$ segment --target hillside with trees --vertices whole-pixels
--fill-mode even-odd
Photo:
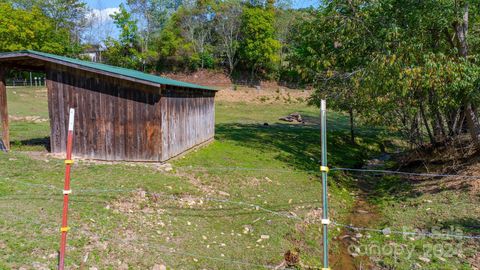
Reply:
[[[357,121],[383,125],[399,131],[414,146],[442,144],[467,131],[475,143],[479,142],[480,128],[477,114],[479,77],[478,56],[478,39],[475,35],[479,30],[478,5],[469,1],[424,1],[420,2],[404,0],[374,1],[327,1],[317,9],[294,10],[289,3],[270,1],[188,1],[168,3],[152,1],[128,1],[134,17],[148,18],[142,29],[134,27],[138,22],[130,17],[131,27],[126,27],[118,17],[129,13],[123,8],[122,13],[115,15],[115,21],[122,31],[119,40],[107,42],[107,62],[114,64],[135,61],[124,65],[152,72],[178,71],[185,72],[206,69],[221,71],[235,79],[253,84],[263,79],[314,87],[317,91],[310,101],[317,105],[320,98],[328,98],[335,108],[347,112],[351,119],[351,142],[355,142],[354,126]],[[119,44],[123,51],[118,50]]]
[[[127,0],[111,17],[120,34],[102,40],[103,54],[102,61],[108,64],[154,73],[180,72],[185,73],[206,70],[225,74],[233,81],[254,85],[262,81],[277,81],[281,83],[312,87],[317,90],[310,101],[317,105],[320,98],[328,98],[335,108],[348,113],[351,119],[351,143],[355,142],[355,122],[363,122],[384,125],[400,132],[413,146],[441,144],[467,131],[475,143],[479,144],[480,127],[477,110],[480,101],[478,91],[480,69],[478,65],[479,40],[477,35],[480,29],[478,6],[474,1],[423,1],[397,0],[365,1],[337,0],[325,2],[315,9],[294,9],[289,1],[201,0]],[[71,56],[79,56],[85,48],[97,44],[88,44],[86,35],[95,35],[91,28],[93,20],[85,3],[80,0],[39,0],[33,1],[11,0],[1,2],[0,51],[31,49]]]

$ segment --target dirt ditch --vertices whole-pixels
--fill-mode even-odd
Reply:
[[[332,258],[332,269],[353,270],[377,269],[374,263],[370,261],[368,257],[357,253],[355,248],[363,237],[369,237],[368,233],[350,229],[343,228],[339,236],[333,239],[339,243],[339,253]],[[375,227],[375,222],[381,217],[376,207],[369,203],[367,198],[371,195],[372,188],[371,184],[362,177],[356,179],[359,189],[357,194],[355,203],[345,222],[355,227],[366,228]],[[384,153],[376,158],[369,160],[363,169],[379,169],[384,167],[386,161],[391,158],[389,154]]]
[[[375,269],[373,264],[367,256],[363,256],[355,253],[355,245],[358,244],[361,238],[367,236],[360,232],[348,229],[343,229],[340,235],[335,240],[340,244],[339,253],[332,258],[332,269],[352,270]],[[356,202],[351,213],[346,220],[347,224],[351,224],[357,227],[370,227],[373,225],[374,221],[378,219],[379,215],[374,207],[362,198],[359,198]]]

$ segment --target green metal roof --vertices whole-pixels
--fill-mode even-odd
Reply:
[[[105,72],[119,75],[131,78],[142,81],[164,85],[169,85],[174,86],[208,90],[217,91],[217,89],[179,81],[166,78],[133,70],[109,65],[86,61],[81,60],[57,55],[29,50],[23,50],[14,52],[0,53],[0,58],[4,57],[8,57],[9,55],[20,54],[34,55],[55,60],[88,68]]]

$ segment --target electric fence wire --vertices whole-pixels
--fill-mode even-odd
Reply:
[[[310,170],[292,169],[265,168],[243,167],[229,166],[211,167],[189,166],[182,166],[180,167],[175,167],[175,169],[177,169],[185,171],[204,172],[213,171],[251,171],[264,172],[285,173],[319,173],[319,171]]]
[[[373,173],[392,174],[412,176],[431,177],[453,177],[473,179],[479,179],[480,181],[480,176],[469,175],[447,174],[420,173],[405,172],[390,170],[366,169],[345,168],[339,167],[334,167],[329,170],[332,171],[337,171],[358,172]],[[276,172],[299,173],[319,173],[319,171],[309,170],[278,169],[270,168],[263,168],[241,167],[194,167],[189,166],[185,167],[175,167],[182,170],[196,171],[199,172],[204,172],[210,170],[238,171],[257,171]]]
[[[381,230],[379,229],[375,229],[363,227],[356,227],[356,226],[333,222],[333,224],[337,226],[347,228],[356,231],[366,231],[380,233],[386,235],[395,234],[400,235],[417,236],[421,236],[433,238],[445,238],[468,239],[479,239],[480,241],[480,236],[467,235],[457,234],[452,234],[430,233],[416,232],[402,231],[398,231],[387,228]]]
[[[471,179],[475,179],[480,180],[480,176],[468,175],[447,174],[443,174],[421,173],[404,172],[400,171],[384,170],[370,169],[362,169],[342,168],[336,167],[329,170],[334,171],[338,171],[359,172],[374,173],[389,174],[404,175],[411,176],[430,177],[434,178],[439,177],[453,177]]]
[[[262,172],[295,173],[319,173],[320,171],[313,170],[291,169],[265,168],[244,167],[228,166],[212,167],[190,166],[181,166],[177,167],[174,167],[174,169],[185,171],[203,172],[214,171],[253,171]],[[470,175],[448,174],[419,173],[407,172],[390,170],[370,169],[345,168],[341,167],[333,167],[329,169],[332,171],[361,172],[370,173],[393,174],[412,176],[431,177],[453,177],[475,179],[480,179],[480,176]],[[8,180],[15,181],[19,180],[5,179],[0,179],[0,181],[4,181]],[[42,184],[35,184],[40,186]]]
[[[415,173],[396,171],[385,170],[363,169],[340,168],[336,167],[331,169],[333,171],[340,171],[363,172],[373,173],[394,174],[399,174],[413,176],[438,177],[456,177],[474,179],[480,179],[480,177],[465,175],[441,174],[419,173]],[[303,219],[290,213],[284,213],[276,211],[255,204],[239,201],[234,201],[226,199],[207,197],[196,197],[196,199],[201,199],[208,201],[227,203],[250,207],[275,215],[297,220],[303,220]],[[480,236],[464,235],[441,234],[414,232],[390,231],[394,234],[413,235],[431,237],[449,237],[467,239],[480,239]],[[127,193],[132,192],[138,192],[138,189],[84,189],[75,191],[81,194],[123,192]],[[236,167],[214,167],[210,168],[200,167],[196,167],[196,169],[207,170],[215,169],[228,170],[242,170],[265,171],[278,171],[301,172],[306,172],[304,171],[283,170],[271,169]],[[332,222],[332,224],[341,227],[348,228],[353,230],[377,232],[385,234],[387,229],[379,229],[356,227],[355,226]],[[61,188],[51,185],[39,184],[13,179],[0,179],[0,181],[10,181],[20,183],[29,186],[39,186],[54,190],[61,190]],[[156,196],[160,196],[178,200],[183,198],[178,196],[155,193],[150,193]],[[193,169],[195,167],[178,167],[181,168]]]
[[[303,219],[293,214],[271,210],[262,206],[246,202],[219,198],[210,197],[206,196],[188,196],[189,199],[217,202],[242,206],[250,208],[254,208],[254,209],[269,213],[273,215],[289,218],[290,219],[303,220]],[[160,197],[168,199],[175,200],[179,201],[184,199],[182,196],[170,195],[152,192],[137,190],[122,190],[122,192],[137,192],[141,191],[154,197]],[[97,192],[98,190],[86,190],[78,192],[81,193]],[[107,190],[101,190],[99,191],[106,192],[112,192]],[[194,209],[196,208],[191,208]]]
[[[451,234],[426,233],[420,232],[398,231],[385,228],[386,229],[379,229],[363,227],[358,227],[351,225],[344,224],[336,222],[330,223],[335,226],[346,228],[358,231],[367,231],[379,233],[384,235],[389,234],[395,234],[415,236],[423,236],[433,238],[438,238],[447,237],[459,239],[471,239],[480,240],[480,236],[471,235]],[[272,210],[262,206],[246,202],[240,201],[235,201],[227,199],[223,199],[210,197],[197,197],[189,196],[190,199],[218,202],[237,205],[250,207],[270,214],[290,219],[304,222],[306,220],[294,214],[277,211]],[[141,192],[155,196],[173,200],[182,200],[183,198],[179,196],[162,194],[143,191]],[[138,188],[137,190],[122,190],[122,192],[139,192]],[[88,192],[95,192],[99,190],[88,190]],[[188,208],[191,210],[197,210],[194,208]],[[106,190],[100,190],[103,191],[108,191]]]

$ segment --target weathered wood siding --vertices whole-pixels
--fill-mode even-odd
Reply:
[[[189,149],[214,138],[215,111],[214,106],[214,100],[215,92],[206,90],[170,88],[162,89],[161,109],[162,107],[162,139],[163,143],[162,148],[162,161],[176,156]]]
[[[76,115],[74,132],[74,155],[87,158],[102,160],[151,161],[164,161],[176,156],[189,149],[213,138],[214,134],[214,91],[168,87],[161,90],[155,87],[127,81],[59,65],[51,64],[47,69],[47,82],[49,106],[49,111],[51,122],[51,153],[65,153],[69,108],[76,108]]]
[[[51,153],[65,153],[69,107],[76,108],[74,135],[74,155],[89,158],[101,160],[152,161],[161,161],[161,125],[160,90],[153,87],[147,87],[140,92],[138,87],[146,87],[105,76],[53,65],[47,72],[47,82],[49,106],[49,111],[51,122]]]

